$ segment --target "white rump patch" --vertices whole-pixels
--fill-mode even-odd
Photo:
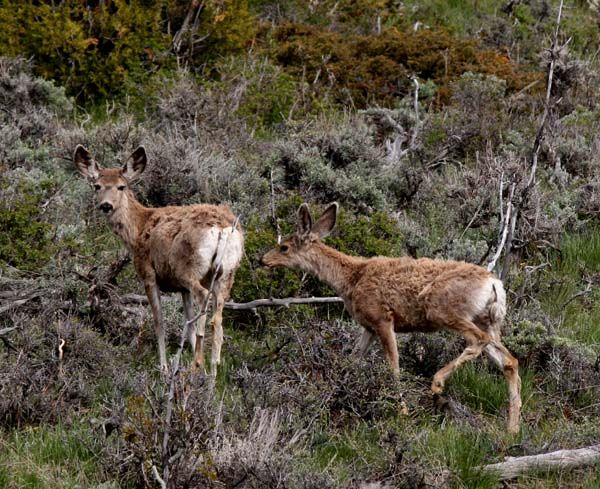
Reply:
[[[506,310],[506,294],[502,282],[498,278],[490,277],[482,283],[482,284],[479,288],[475,290],[472,296],[472,303],[474,310],[474,316],[478,315],[484,312],[489,303],[494,303],[496,308],[496,315],[504,317]]]
[[[215,262],[221,262],[225,274],[234,270],[240,263],[243,253],[243,239],[241,234],[236,228],[235,230],[230,227],[225,228],[211,227],[203,234],[203,238],[199,245],[198,252],[202,258],[202,262],[210,266],[215,256]]]

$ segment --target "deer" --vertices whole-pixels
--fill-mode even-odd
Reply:
[[[175,292],[181,294],[185,319],[184,334],[194,355],[193,368],[204,368],[204,343],[207,301],[212,303],[211,325],[213,330],[210,367],[211,375],[216,375],[217,366],[220,362],[223,342],[222,313],[234,281],[234,276],[243,255],[244,235],[235,216],[227,206],[204,204],[151,208],[139,203],[131,189],[131,183],[138,179],[147,166],[147,155],[143,146],[138,147],[120,168],[102,168],[85,147],[79,144],[74,151],[73,161],[80,174],[91,183],[95,191],[96,208],[106,215],[110,227],[121,239],[129,251],[138,277],[143,283],[151,310],[157,340],[161,371],[167,372],[167,362],[160,292]],[[205,310],[194,317],[194,302]]]
[[[347,255],[323,243],[323,239],[331,233],[337,221],[338,205],[335,201],[327,207],[318,220],[314,223],[307,204],[302,204],[297,211],[296,231],[283,239],[279,238],[277,246],[262,257],[261,262],[266,267],[286,267],[308,273],[329,284],[342,299],[348,312],[364,329],[354,349],[358,358],[366,354],[375,337],[379,338],[389,365],[397,376],[400,370],[396,333],[413,332],[432,332],[444,329],[460,334],[466,341],[466,346],[460,355],[435,373],[431,386],[434,400],[440,400],[446,379],[460,366],[485,352],[496,366],[502,370],[508,385],[509,400],[508,430],[513,433],[519,432],[521,401],[521,382],[518,371],[518,362],[501,342],[501,328],[506,312],[506,295],[502,281],[482,267],[464,262],[438,259],[403,257],[379,257],[366,258]]]

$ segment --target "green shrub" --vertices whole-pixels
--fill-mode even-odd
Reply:
[[[32,270],[42,265],[48,261],[55,250],[52,240],[53,225],[43,219],[40,206],[44,195],[40,190],[24,184],[18,186],[14,195],[8,198],[7,181],[0,178],[0,193],[4,198],[0,199],[0,262],[15,267],[26,270]]]
[[[216,63],[214,67],[216,81],[205,82],[205,90],[227,91],[236,86],[241,88],[235,92],[240,95],[235,115],[246,120],[250,126],[259,130],[267,130],[288,118],[294,105],[298,88],[298,84],[295,79],[267,59],[259,59],[248,57],[233,57]]]

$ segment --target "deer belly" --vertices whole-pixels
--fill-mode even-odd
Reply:
[[[175,281],[157,276],[157,284],[160,290],[167,293],[179,292],[180,293],[188,290],[180,284]]]
[[[394,327],[395,332],[432,332],[440,329],[439,327],[427,320],[423,314],[415,313],[411,315],[409,314],[403,315],[396,311],[393,313]]]

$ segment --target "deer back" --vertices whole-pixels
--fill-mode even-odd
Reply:
[[[384,314],[389,314],[394,323],[396,331],[429,331],[441,328],[437,318],[467,317],[474,318],[486,308],[492,290],[493,276],[482,267],[463,262],[430,259],[426,258],[414,259],[409,257],[393,258],[376,257],[367,261],[360,279],[355,286],[351,299],[352,313],[358,316]]]

